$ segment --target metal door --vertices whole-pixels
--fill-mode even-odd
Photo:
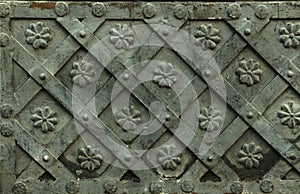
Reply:
[[[0,149],[0,193],[92,193],[117,193],[121,194],[146,193],[191,193],[195,194],[214,193],[299,193],[300,151],[300,3],[296,1],[260,2],[110,2],[0,1],[1,98]],[[216,109],[213,102],[217,100],[226,104],[224,109]],[[199,52],[205,56],[192,58],[187,55]],[[206,145],[207,151],[199,155],[200,145]]]

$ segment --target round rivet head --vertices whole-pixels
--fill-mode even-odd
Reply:
[[[254,113],[251,111],[250,111],[247,113],[247,117],[250,119],[252,119],[254,117]]]
[[[129,155],[127,155],[124,157],[125,161],[130,161],[131,160],[131,156]]]
[[[171,116],[170,115],[166,115],[166,119],[165,117],[166,121],[170,121],[171,120]]]
[[[0,3],[0,17],[4,18],[8,16],[10,11],[10,8],[8,4],[4,3]]]
[[[263,180],[260,185],[260,188],[262,192],[267,193],[271,193],[273,191],[273,187],[274,187],[272,182],[270,180],[266,179],[267,180]]]
[[[124,80],[128,80],[129,78],[129,74],[127,73],[126,72],[123,76],[123,77]]]
[[[245,29],[244,32],[245,35],[249,36],[251,34],[251,30],[249,29]]]
[[[79,184],[76,182],[78,181],[72,180],[68,182],[67,182],[65,186],[66,191],[70,194],[75,194],[79,192]]]
[[[149,18],[150,18],[154,17],[156,13],[156,9],[154,5],[151,3],[146,3],[142,8],[142,12],[144,16],[144,17]]]
[[[43,157],[43,161],[46,162],[48,162],[50,158],[49,157],[48,155],[44,155]]]
[[[211,162],[212,160],[213,162],[213,158],[214,159],[212,155],[208,155],[210,156],[207,156],[207,161]]]
[[[13,126],[9,123],[1,123],[0,125],[0,129],[1,135],[3,135],[5,137],[9,137],[13,135]]]
[[[187,13],[187,9],[184,5],[178,4],[180,5],[176,5],[174,9],[174,16],[178,19],[184,19],[182,18],[186,17]]]
[[[211,75],[211,71],[210,70],[206,70],[204,73],[205,77],[210,77]]]
[[[55,11],[56,15],[60,16],[60,17],[64,16],[69,13],[69,9],[68,5],[64,2],[57,2],[55,6]]]
[[[268,15],[269,14],[269,10],[267,6],[265,5],[260,5],[256,7],[255,12],[256,17],[260,19],[265,19]]]
[[[82,117],[84,121],[88,121],[89,119],[88,115],[86,114],[85,113]]]
[[[15,183],[14,188],[13,186],[12,192],[15,194],[26,194],[27,190],[26,185],[23,183]]]
[[[10,118],[12,116],[13,112],[13,107],[9,104],[4,104],[0,107],[1,115],[3,118]]]
[[[293,77],[294,73],[293,71],[289,70],[287,73],[288,78],[289,77]]]
[[[297,159],[297,157],[295,153],[294,152],[290,152],[289,154],[288,152],[287,158],[293,161]]]
[[[111,194],[116,192],[117,191],[117,187],[115,181],[108,181],[104,183],[103,186],[103,187],[105,191],[105,193]]]
[[[188,193],[192,192],[194,190],[194,186],[192,182],[188,180],[183,180],[181,184],[181,188],[183,192]]]
[[[104,4],[102,3],[94,3],[92,6],[92,12],[94,16],[99,17],[103,16],[106,12],[106,8]]]
[[[234,182],[231,186],[230,189],[233,194],[241,194],[243,191],[243,185],[239,182],[238,181]]]
[[[235,18],[239,18],[241,16],[242,12],[242,10],[239,4],[233,4],[229,6],[227,10],[228,16],[235,19]]]
[[[86,32],[82,30],[79,32],[80,37],[84,38],[86,36]]]
[[[2,47],[6,47],[9,43],[9,36],[8,35],[4,33],[0,33],[0,46]]]
[[[46,74],[45,73],[41,73],[39,77],[40,77],[41,80],[45,80],[46,78]]]

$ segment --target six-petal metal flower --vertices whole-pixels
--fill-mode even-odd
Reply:
[[[259,63],[253,59],[248,59],[250,60],[243,60],[239,62],[239,67],[236,71],[236,72],[240,77],[239,82],[240,80],[240,83],[244,84],[244,83],[250,86],[259,82],[262,75],[262,70]]]
[[[89,84],[94,81],[95,76],[95,72],[94,67],[93,65],[84,61],[83,60],[81,64],[77,63],[79,62],[74,62],[73,64],[73,68],[70,73],[71,76],[74,84],[78,85],[81,87],[85,86],[85,85]]]
[[[282,118],[281,119],[281,123],[284,125],[288,125],[290,129],[291,128],[295,128],[297,126],[295,125],[300,125],[300,105],[295,103],[291,101],[287,103],[282,105],[281,107],[281,111],[278,112],[278,117]],[[293,133],[295,133],[298,131],[294,130],[293,129]]]
[[[260,162],[263,158],[262,150],[261,147],[252,142],[248,144],[247,143],[243,144],[242,148],[241,149],[238,153],[239,160],[237,161],[249,169],[254,167],[257,168],[259,167]]]
[[[26,42],[29,44],[32,44],[33,48],[37,49],[38,48],[45,48],[48,46],[48,42],[52,39],[52,37],[50,33],[50,29],[47,27],[41,22],[37,22],[36,24],[32,23],[30,24],[30,28],[25,31],[26,38]]]
[[[223,119],[222,116],[221,111],[215,109],[211,107],[209,108],[208,108],[205,107],[200,110],[199,121],[200,128],[204,130],[217,130],[220,126],[221,123]]]
[[[170,170],[175,170],[177,166],[178,165],[182,162],[181,161],[180,157],[178,157],[178,154],[176,150],[174,145],[163,145],[161,149],[159,150],[158,155],[158,163],[162,165],[162,166],[165,170],[172,169]]]
[[[47,131],[51,131],[55,130],[55,126],[58,122],[57,118],[55,117],[56,113],[46,106],[47,107],[41,108],[36,108],[34,112],[36,112],[32,115],[31,120],[35,122],[34,123],[33,126],[36,128],[41,128],[41,131],[45,133],[49,132]]]
[[[141,114],[140,113],[134,106],[130,106],[130,108],[126,107],[124,107],[118,112],[116,116],[117,122],[124,130],[129,131],[135,130],[137,125],[141,122],[141,117],[140,119]]]
[[[196,39],[196,40],[195,44],[198,46],[202,46],[203,48],[210,49],[215,49],[217,45],[221,40],[220,35],[220,33],[218,29],[213,27],[212,24],[208,24],[207,26],[205,25],[200,25],[194,35]]]
[[[294,48],[298,48],[300,45],[300,23],[294,23],[288,22],[286,25],[286,27],[283,27],[279,29],[280,37],[279,35],[280,42],[282,42],[286,48],[292,47]]]
[[[115,44],[114,45],[116,49],[128,49],[130,45],[132,45],[134,40],[133,31],[129,28],[127,24],[116,24],[116,26],[115,27],[110,29],[110,41]]]
[[[177,72],[176,67],[175,69],[171,63],[169,63],[163,62],[158,65],[158,67],[154,70],[153,74],[154,74],[153,80],[156,84],[157,82],[159,86],[164,87],[170,87],[176,82],[177,78]]]
[[[100,155],[99,149],[95,148],[92,148],[92,147],[88,145],[87,147],[79,149],[78,162],[80,163],[80,167],[85,170],[87,170],[90,172],[94,171],[96,169],[100,168],[102,159],[103,159],[101,153]]]

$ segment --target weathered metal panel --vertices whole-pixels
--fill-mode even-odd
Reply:
[[[1,71],[0,138],[0,193],[120,193],[124,194],[141,193],[202,193],[299,193],[300,151],[300,3],[296,1],[250,2],[111,2],[0,1],[0,67]]]

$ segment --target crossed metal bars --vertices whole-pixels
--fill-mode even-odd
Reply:
[[[244,124],[246,131],[247,127],[246,122],[255,129],[260,134],[293,166],[299,171],[299,164],[289,159],[286,154],[287,150],[295,149],[295,153],[299,154],[297,150],[288,142],[274,132],[274,129],[272,134],[270,129],[267,135],[266,132],[265,127],[271,129],[274,128],[270,122],[261,115],[264,110],[259,104],[261,102],[259,96],[250,103],[246,100],[226,81],[227,91],[229,94],[229,104],[239,113],[240,117],[235,120],[231,126],[232,127],[235,122],[237,123]],[[229,21],[227,22],[239,32],[240,36],[234,35],[233,39],[245,42],[239,37],[241,36],[259,53],[265,58],[280,75],[276,76],[268,86],[262,90],[264,91],[273,90],[271,86],[280,84],[279,90],[282,91],[289,86],[284,82],[287,81],[299,94],[299,85],[298,81],[299,75],[299,70],[293,64],[293,60],[297,60],[298,56],[291,61],[283,58],[278,60],[266,53],[258,45],[264,43],[259,41],[259,30],[253,33],[249,36],[244,35],[244,28],[237,29],[233,22]],[[82,40],[74,34],[74,29],[69,29],[72,35],[67,38],[62,45],[68,45],[69,49],[65,49],[63,46],[59,47],[57,51],[51,56],[55,56],[55,53],[59,53],[59,48],[61,48],[65,51],[69,52],[70,55],[63,59],[61,59],[61,63],[53,64],[53,67],[57,67],[57,72],[67,59],[81,47],[72,39],[74,38],[86,48],[89,49],[85,41]],[[27,67],[28,73],[38,82],[42,85],[45,84],[43,87],[56,98],[66,107],[70,107],[66,99],[55,95],[55,92],[51,92],[51,87],[44,83],[38,78],[39,72],[30,72],[30,67]],[[35,83],[35,81],[29,79],[21,89],[25,89],[28,85],[33,89],[32,96],[27,98],[30,99],[39,91],[41,87]],[[214,155],[217,161],[230,146],[231,144],[226,147],[225,145],[222,151],[217,151],[218,149],[213,148],[209,154]],[[55,84],[60,82],[52,76],[56,73],[54,69],[48,69],[51,73],[47,74],[47,80],[54,79]],[[97,29],[96,26],[89,26],[90,34],[93,37],[89,40],[94,42],[93,32]],[[217,142],[216,146],[222,144],[222,135],[229,135],[228,129],[226,129]],[[200,159],[208,166],[213,169],[218,163],[212,164],[208,162],[203,158]],[[295,74],[292,78],[287,76],[286,70],[293,70]],[[255,118],[249,119],[246,112],[252,112]],[[239,105],[233,103],[233,99],[239,99],[240,101]],[[236,140],[243,134],[241,130],[240,133],[236,133]],[[273,96],[268,96],[270,102],[277,98]],[[23,48],[15,40],[14,42],[18,48]],[[195,149],[188,145],[189,148],[196,154]],[[19,104],[19,108],[16,110],[21,110],[23,106]],[[245,26],[245,28],[253,28],[253,26]],[[31,55],[31,61],[36,61]],[[38,161],[39,156],[33,156]],[[286,65],[282,65],[282,61],[285,61]],[[24,67],[21,61],[19,61],[20,65]],[[274,56],[282,56],[280,52],[279,54]],[[45,61],[52,63],[50,59]],[[47,72],[47,69],[39,69],[42,70]],[[268,46],[273,44],[267,42]],[[70,47],[69,44],[74,45],[74,47]],[[76,21],[82,28],[82,25]],[[60,176],[59,174],[55,174],[53,175]],[[24,101],[24,105],[28,102]],[[235,143],[234,139],[231,143]],[[63,26],[68,29],[64,24]],[[79,27],[75,25],[74,27]],[[279,92],[275,94],[279,94]]]

